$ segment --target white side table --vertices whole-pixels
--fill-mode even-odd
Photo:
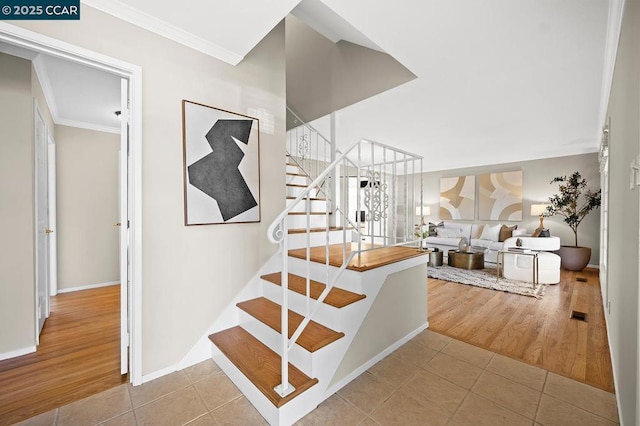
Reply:
[[[529,250],[513,250],[499,250],[497,254],[497,276],[496,283],[503,276],[504,258],[505,255],[514,255],[529,256],[533,258],[532,279],[533,287],[535,289],[538,282],[539,271],[538,252]]]

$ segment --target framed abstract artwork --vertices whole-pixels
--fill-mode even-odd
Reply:
[[[183,133],[184,203],[184,225],[195,225],[260,222],[260,174],[259,151],[259,120],[248,116],[189,101],[182,100]]]
[[[478,199],[478,220],[521,221],[523,216],[523,171],[511,171],[509,172],[489,173],[478,176],[479,184]]]
[[[475,217],[475,176],[459,176],[457,177],[446,177],[440,178],[440,209],[439,216],[441,220],[473,220]]]

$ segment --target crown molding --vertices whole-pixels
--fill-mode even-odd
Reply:
[[[82,3],[164,37],[205,54],[235,66],[245,57],[231,51],[157,18],[132,7],[118,0],[81,0]]]
[[[71,127],[79,128],[89,130],[109,133],[116,134],[120,134],[120,127],[112,127],[108,126],[98,125],[91,123],[63,118],[59,118],[58,120],[55,120],[56,125],[61,125]]]
[[[46,68],[43,62],[43,58],[42,54],[38,54],[32,62],[33,67],[43,92],[45,99],[53,120],[58,125],[60,118],[58,111],[57,103],[56,103],[51,84]]]

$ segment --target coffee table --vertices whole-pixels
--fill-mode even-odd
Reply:
[[[472,251],[462,252],[458,250],[448,250],[448,265],[452,267],[471,270],[472,269],[484,269],[484,252],[480,252]]]

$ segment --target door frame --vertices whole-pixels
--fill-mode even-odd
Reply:
[[[130,357],[130,382],[136,385],[142,384],[142,169],[142,67],[43,35],[5,22],[0,22],[0,41],[38,52],[43,53],[110,73],[129,80],[131,97],[130,102],[130,147],[129,176],[127,188],[132,204],[130,208],[130,241],[131,259],[129,283],[130,287],[129,292],[131,296],[129,317],[130,333]]]

